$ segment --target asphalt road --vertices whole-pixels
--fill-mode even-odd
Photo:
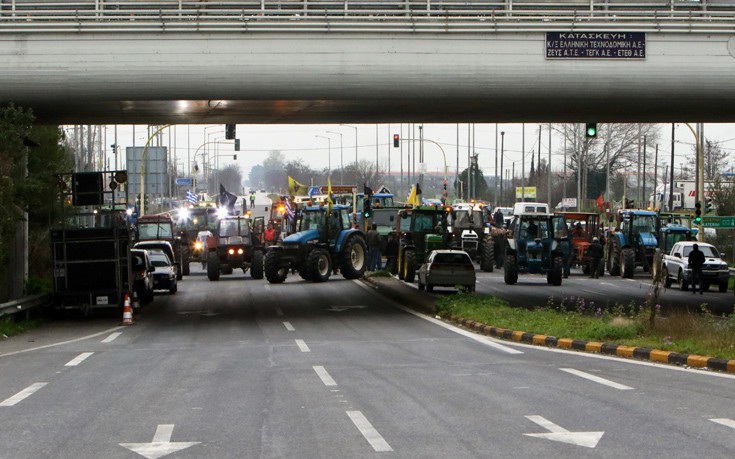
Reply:
[[[238,274],[210,283],[200,271],[180,282],[177,295],[159,295],[143,314],[135,315],[136,326],[114,327],[120,319],[107,316],[86,320],[66,319],[0,343],[0,458],[101,458],[166,457],[191,458],[365,458],[383,456],[406,458],[567,457],[637,458],[735,457],[735,376],[520,345],[471,334],[402,308],[362,283],[338,278],[316,285],[291,275],[285,284],[273,285]],[[573,278],[561,287],[548,287],[543,278],[524,280],[515,291],[559,289],[573,291],[593,285],[594,280]],[[480,292],[492,291],[502,278],[480,274]]]

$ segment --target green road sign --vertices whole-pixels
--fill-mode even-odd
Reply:
[[[702,226],[705,228],[716,228],[720,229],[727,228],[735,228],[735,216],[702,216]]]

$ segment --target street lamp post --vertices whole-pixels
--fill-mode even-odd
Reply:
[[[358,179],[358,175],[357,177],[358,171],[358,138],[357,134],[358,130],[358,127],[350,125],[342,124],[340,125],[342,126],[349,127],[355,129],[355,180],[357,183]]]
[[[331,138],[327,136],[316,135],[315,137],[319,138],[323,138],[328,140],[328,176],[331,176]]]
[[[500,165],[500,172],[501,170],[500,179],[500,197],[499,204],[502,204],[503,200],[503,175],[504,143],[504,136],[505,132],[501,130],[501,142]]]
[[[335,134],[340,136],[340,185],[343,185],[343,172],[344,168],[343,161],[343,134],[338,132],[332,131],[327,131],[327,133]]]

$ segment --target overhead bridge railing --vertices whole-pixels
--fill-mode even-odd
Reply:
[[[132,2],[27,2],[0,0],[0,33],[97,33],[268,32],[319,32],[464,33],[555,31],[629,31],[695,33],[735,33],[735,3],[708,3],[708,10],[671,8],[669,2],[655,3],[638,2],[635,8],[629,3],[600,3],[600,9],[590,8],[590,2],[548,3],[421,1],[411,0],[391,2],[346,1],[252,2]],[[569,9],[569,4],[576,5],[580,9]]]

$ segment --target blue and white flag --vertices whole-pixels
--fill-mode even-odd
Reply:
[[[290,199],[286,196],[284,200],[285,201],[286,215],[287,213],[288,220],[293,221],[295,216],[295,214],[290,202]]]
[[[189,190],[187,190],[186,195],[186,201],[191,204],[196,205],[198,201],[198,199],[197,195]]]

